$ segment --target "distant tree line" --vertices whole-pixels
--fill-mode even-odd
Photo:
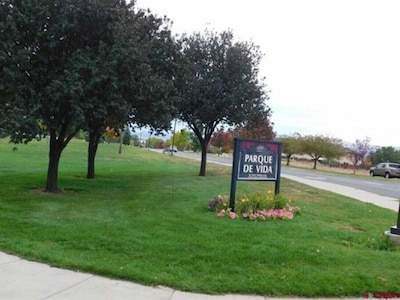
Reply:
[[[286,164],[289,165],[292,158],[296,155],[308,155],[314,163],[314,170],[316,167],[318,161],[322,158],[329,164],[334,162],[342,158],[346,158],[351,162],[354,169],[359,168],[364,168],[366,169],[381,162],[396,162],[400,163],[400,151],[395,149],[394,147],[385,147],[377,148],[371,146],[369,137],[365,137],[364,139],[358,139],[351,145],[344,145],[340,139],[321,135],[311,136],[312,135],[303,136],[296,134],[297,135],[280,137],[277,140],[281,141],[283,145],[283,152],[286,157]]]
[[[400,150],[397,150],[393,147],[375,147],[371,146],[369,136],[362,139],[358,139],[351,145],[344,145],[341,140],[333,137],[321,135],[304,135],[297,134],[290,136],[280,136],[276,137],[274,133],[261,123],[257,129],[260,133],[264,129],[264,135],[258,136],[258,139],[269,140],[273,140],[281,142],[283,147],[283,155],[286,160],[286,165],[290,165],[291,159],[307,156],[309,160],[313,162],[313,169],[317,168],[318,163],[322,163],[331,166],[339,166],[366,169],[381,162],[395,162],[400,163]],[[231,128],[224,128],[222,126],[213,133],[207,152],[217,154],[232,153],[233,149],[233,142],[235,137],[243,137],[257,138],[249,133],[245,127],[239,129]],[[148,145],[153,148],[162,148],[170,146],[174,139],[174,145],[180,150],[193,151],[197,152],[202,150],[195,135],[189,130],[185,129],[181,129],[174,134],[174,136],[165,141],[158,138],[152,138]],[[340,162],[344,157],[347,162]]]

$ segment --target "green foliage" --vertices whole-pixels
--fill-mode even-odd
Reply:
[[[390,146],[391,147],[383,147],[379,149],[372,153],[371,154],[371,161],[373,165],[375,165],[381,162],[394,162],[399,163],[400,161],[400,150],[396,150],[395,148]]]
[[[277,141],[281,142],[282,144],[282,152],[286,155],[287,161],[286,165],[289,165],[292,155],[297,154],[299,155],[304,154],[304,150],[302,147],[302,141],[301,136],[297,135],[292,135],[294,136],[286,136],[278,138]]]
[[[135,134],[134,133],[131,137],[131,139],[133,143],[134,146],[137,147],[140,145],[139,136]]]
[[[207,205],[208,210],[215,212],[216,211],[218,212],[224,209],[228,209],[229,205],[229,197],[226,195],[219,195],[215,197],[214,197],[209,201],[208,206]]]
[[[201,145],[199,139],[193,131],[190,132],[191,149],[192,151],[197,152],[201,151]]]
[[[125,128],[124,132],[123,133],[123,138],[122,143],[125,145],[130,145],[131,143],[131,133],[129,128]]]
[[[167,129],[175,112],[173,78],[175,67],[174,59],[178,47],[171,37],[167,19],[155,17],[148,12],[134,10],[133,5],[125,2],[108,0],[100,1],[88,1],[58,0],[47,3],[42,1],[9,1],[2,1],[0,8],[0,30],[1,34],[0,47],[0,63],[2,74],[0,78],[0,136],[9,136],[13,142],[28,142],[35,138],[40,138],[46,131],[50,136],[50,148],[48,174],[46,189],[53,192],[58,190],[57,184],[59,160],[63,150],[79,130],[83,129],[88,132],[88,177],[94,178],[94,161],[98,144],[104,131],[108,127],[116,129],[123,128],[128,121],[142,126],[148,125],[156,130]]]
[[[258,77],[258,67],[262,56],[257,47],[250,42],[234,42],[232,31],[218,33],[205,30],[204,34],[196,33],[190,36],[183,35],[180,41],[182,47],[181,68],[176,80],[176,84],[180,99],[178,110],[181,119],[186,122],[196,135],[201,145],[202,155],[199,175],[205,176],[206,170],[206,153],[212,135],[217,126],[221,123],[241,125],[251,120],[254,116],[267,111],[266,102],[268,98],[264,89],[264,84]]]
[[[248,196],[245,195],[240,197],[236,202],[235,207],[235,211],[238,215],[251,220],[285,219],[291,219],[300,212],[300,208],[296,206],[291,206],[291,200],[281,194],[276,195],[271,192],[273,191],[269,190],[265,192],[256,191]]]
[[[182,129],[180,130],[175,132],[171,138],[166,142],[166,146],[171,146],[173,141],[174,146],[181,150],[186,150],[189,148],[190,144],[190,132],[186,129]]]
[[[345,154],[345,150],[342,144],[341,140],[332,137],[319,135],[314,136],[306,136],[301,138],[301,152],[307,154],[313,158],[314,164],[314,169],[316,169],[317,163],[320,158],[332,159],[333,158],[339,158]]]

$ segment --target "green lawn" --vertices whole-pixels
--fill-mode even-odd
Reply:
[[[163,285],[185,291],[219,294],[224,293],[239,293],[275,296],[290,296],[319,297],[348,296],[361,297],[367,292],[400,292],[399,270],[400,252],[384,237],[383,232],[396,223],[397,213],[342,196],[303,185],[283,178],[281,182],[281,193],[291,198],[302,210],[300,215],[293,220],[260,222],[224,219],[207,210],[208,201],[217,194],[229,194],[231,168],[209,164],[207,177],[198,177],[199,162],[132,147],[123,147],[123,154],[118,154],[118,144],[100,144],[96,163],[97,179],[86,180],[86,142],[73,140],[62,155],[59,176],[59,185],[65,193],[54,195],[38,193],[38,188],[44,188],[48,153],[46,141],[16,146],[0,139],[0,250],[63,268],[89,272],[114,278],[121,278],[148,285]],[[273,183],[257,182],[238,182],[238,194],[263,189],[273,189]]]

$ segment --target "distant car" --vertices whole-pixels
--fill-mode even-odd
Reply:
[[[175,147],[170,146],[170,147],[164,149],[163,151],[164,153],[168,153],[177,152],[178,151],[176,147],[174,146]]]
[[[400,164],[396,163],[391,163],[387,162],[385,163],[380,163],[375,167],[371,167],[368,173],[372,176],[382,176],[386,178],[400,178]]]

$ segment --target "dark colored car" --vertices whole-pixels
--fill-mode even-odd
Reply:
[[[177,148],[174,146],[175,147],[170,146],[170,147],[164,149],[163,151],[164,153],[168,153],[177,152]]]
[[[369,171],[370,175],[373,176],[382,176],[386,178],[400,178],[400,164],[396,163],[391,163],[387,162],[385,163],[380,163],[375,167],[371,167]]]

